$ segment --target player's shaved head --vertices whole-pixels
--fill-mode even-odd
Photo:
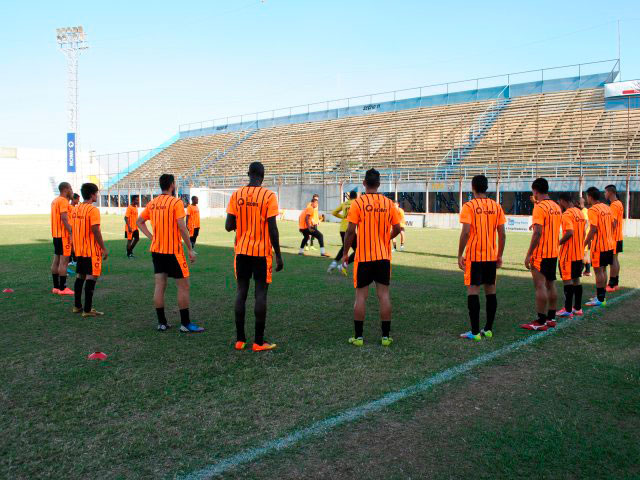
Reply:
[[[191,199],[191,201],[193,205],[197,205],[199,200],[197,196],[192,196]]]
[[[372,168],[366,171],[365,175],[364,184],[370,188],[375,188],[379,187],[380,183],[380,173],[376,169]]]
[[[260,178],[264,178],[265,172],[264,165],[260,162],[252,162],[249,166],[248,175],[251,177]]]
[[[476,193],[483,194],[487,192],[488,188],[488,178],[484,175],[477,175],[472,178],[472,188]]]
[[[610,193],[617,194],[617,189],[615,185],[611,184],[605,187],[605,190]]]
[[[62,182],[58,185],[58,189],[60,193],[62,193],[71,189],[71,187],[70,183],[66,182]]]
[[[356,199],[357,197],[357,191],[353,190],[349,193],[349,198],[352,199]]]

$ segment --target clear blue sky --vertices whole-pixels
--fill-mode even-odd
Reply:
[[[617,57],[616,20],[621,19],[623,79],[640,78],[640,15],[633,17],[624,12],[635,3],[592,1],[484,2],[372,1],[242,0],[176,1],[3,1],[0,5],[0,145],[63,149],[67,130],[65,57],[56,49],[55,27],[84,25],[91,47],[80,59],[80,143],[83,149],[106,153],[154,147],[177,132],[180,123],[337,98],[509,72]]]

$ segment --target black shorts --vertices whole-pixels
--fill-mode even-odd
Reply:
[[[556,281],[557,277],[556,275],[558,260],[556,256],[552,258],[543,258],[540,263],[540,267],[539,271],[543,274],[547,281]]]
[[[621,240],[616,242],[615,254],[622,253],[623,251],[623,241]]]
[[[249,280],[253,277],[256,282],[271,283],[272,271],[272,257],[264,257],[252,256],[241,254],[236,254],[234,262],[235,275],[237,280]]]
[[[612,265],[613,261],[613,257],[614,251],[612,250],[607,250],[609,251],[604,251],[600,252],[599,257],[599,267],[606,267]]]
[[[194,227],[194,231],[193,236],[195,238],[197,238],[199,234],[200,227]]]
[[[53,238],[54,254],[57,255],[63,255],[63,247],[62,238]]]
[[[131,233],[131,240],[135,239],[138,240],[139,240],[139,230],[136,230]],[[129,239],[129,235],[125,230],[124,237],[125,239]]]
[[[153,252],[151,252],[155,275],[156,274],[167,274],[168,277],[179,279],[184,278],[189,276],[188,269],[184,255],[168,254],[164,254]],[[181,266],[180,261],[185,264]]]
[[[358,262],[355,263],[354,274],[354,283],[356,288],[363,288],[368,286],[373,282],[384,285],[389,285],[391,276],[391,264],[389,260],[376,260],[378,261]]]
[[[497,261],[485,261],[483,262],[471,262],[471,265],[465,273],[465,285],[469,286],[471,285],[475,286],[486,285],[494,285],[496,282]]]

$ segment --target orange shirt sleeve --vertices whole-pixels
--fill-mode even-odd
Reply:
[[[237,195],[237,191],[232,194],[232,195],[228,204],[226,212],[232,215],[237,216],[237,204],[236,206],[237,200],[236,202]]]
[[[563,234],[570,230],[573,231],[574,229],[574,224],[571,213],[567,211],[562,216],[561,224],[562,228]]]
[[[275,194],[272,194],[268,202],[266,214],[266,218],[270,218],[278,215],[279,211],[277,199]]]
[[[598,220],[599,218],[598,213],[594,208],[590,208],[588,211],[588,216],[589,224],[598,228],[599,225]]]
[[[533,210],[532,219],[532,223],[535,224],[543,226],[544,224],[544,217],[545,217],[543,209],[539,206],[535,205]]]
[[[503,208],[498,204],[497,207],[498,211],[497,222],[497,226],[498,226],[506,224],[506,216],[505,216]]]
[[[150,212],[148,207],[146,207],[142,212],[140,215],[145,221],[148,221],[150,218]]]
[[[89,220],[90,226],[99,225],[100,225],[100,213],[98,208],[94,208],[90,210],[92,211],[89,215]]]
[[[361,216],[361,211],[360,206],[358,202],[354,201],[352,203],[348,213],[347,218],[348,222],[352,223],[357,224],[360,222]]]
[[[181,201],[177,201],[179,202],[176,202],[174,207],[175,217],[176,219],[180,219],[185,217],[185,211],[183,203]]]
[[[460,223],[467,224],[471,224],[472,222],[472,211],[471,206],[467,203],[465,203],[461,211],[460,216]]]
[[[391,225],[396,225],[400,223],[400,214],[397,208],[393,207],[395,208],[391,208]]]

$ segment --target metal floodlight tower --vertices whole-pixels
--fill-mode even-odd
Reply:
[[[68,110],[69,132],[77,133],[77,116],[78,94],[78,58],[81,51],[87,49],[88,45],[85,33],[82,26],[66,27],[56,29],[56,35],[58,46],[67,58],[67,72]]]

